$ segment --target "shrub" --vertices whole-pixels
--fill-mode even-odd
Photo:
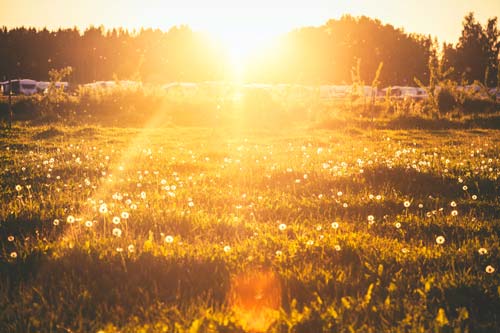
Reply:
[[[437,105],[439,113],[442,114],[449,112],[456,108],[457,105],[457,101],[453,92],[450,88],[446,87],[442,87],[438,92],[436,97],[437,99]]]

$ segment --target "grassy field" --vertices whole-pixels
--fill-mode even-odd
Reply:
[[[497,130],[389,131],[289,129],[285,131],[189,128],[144,129],[58,126],[54,127],[18,127],[0,132],[0,332],[332,332],[500,332],[500,136]]]

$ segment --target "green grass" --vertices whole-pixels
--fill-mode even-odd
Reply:
[[[0,332],[241,332],[252,330],[251,323],[261,320],[254,311],[250,321],[243,320],[235,299],[242,298],[241,288],[255,288],[246,296],[269,311],[268,332],[500,332],[500,180],[500,136],[496,130],[455,130],[415,131],[289,129],[281,131],[191,128],[144,129],[58,126],[54,127],[18,127],[0,133]],[[130,216],[114,225],[113,218],[125,212]],[[272,309],[270,299],[279,299],[279,308]],[[113,236],[113,228],[120,228],[121,237]],[[444,236],[444,244],[437,244],[437,237]],[[492,273],[486,272],[489,265],[496,270]]]

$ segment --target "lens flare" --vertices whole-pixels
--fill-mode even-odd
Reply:
[[[236,319],[245,331],[252,332],[264,332],[278,319],[281,302],[281,285],[275,273],[269,270],[253,270],[234,277],[231,282],[231,287],[229,295],[229,303]]]

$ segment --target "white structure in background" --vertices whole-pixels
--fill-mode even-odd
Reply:
[[[37,81],[29,79],[21,79],[19,80],[14,80],[1,82],[3,95],[8,95],[10,90],[12,94],[17,95],[23,94],[26,95],[32,95],[37,93]]]
[[[407,86],[393,86],[382,89],[378,95],[379,98],[386,98],[388,91],[391,98],[402,99],[409,99],[418,100],[427,98],[427,92],[422,88]]]

